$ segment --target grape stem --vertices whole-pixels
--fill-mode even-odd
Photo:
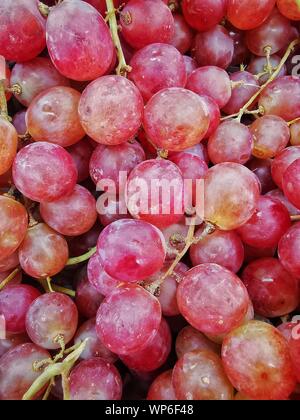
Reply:
[[[244,114],[251,115],[263,115],[264,113],[264,109],[261,105],[258,109],[250,111],[248,110],[245,111]],[[233,118],[238,117],[240,112],[237,113],[223,117],[222,116],[221,121],[225,121]]]
[[[263,84],[260,88],[249,100],[240,110],[236,119],[240,122],[242,117],[246,112],[248,109],[255,101],[271,82],[279,75],[282,68],[286,62],[289,57],[291,53],[300,42],[299,38],[291,42],[280,62],[276,69],[270,76],[266,83]]]
[[[300,121],[300,117],[299,117],[295,119],[290,121],[286,124],[288,124],[288,126],[290,126],[299,121]]]
[[[174,270],[178,264],[185,255],[189,249],[191,245],[195,244],[202,240],[208,235],[210,234],[216,229],[215,226],[208,222],[205,223],[205,227],[200,237],[194,237],[195,229],[195,219],[191,219],[190,221],[191,223],[187,235],[185,239],[185,245],[182,251],[178,253],[175,259],[167,271],[163,274],[161,278],[154,282],[148,285],[144,285],[145,289],[154,295],[159,296],[160,291],[160,287],[163,283],[167,277],[174,275]]]
[[[8,115],[7,100],[6,101],[5,90],[5,80],[1,80],[0,83],[0,116],[5,119],[9,121],[10,119]]]
[[[114,6],[113,0],[106,0],[107,12],[108,19],[112,37],[114,43],[116,48],[118,59],[118,65],[115,72],[119,75],[126,77],[127,73],[131,71],[131,67],[128,65],[126,63],[125,57],[122,48],[120,40],[118,33],[118,26],[116,16],[116,10]]]
[[[291,220],[291,221],[295,222],[300,221],[300,215],[292,215],[290,216]]]
[[[53,284],[50,284],[49,279],[51,280],[48,276],[48,280],[44,278],[45,279],[38,279],[38,281],[47,293],[56,292],[63,293],[71,297],[75,297],[76,296],[76,292],[70,289]]]
[[[97,249],[96,245],[95,247],[91,248],[88,252],[80,256],[71,258],[67,261],[66,266],[70,266],[78,264],[82,262],[89,260],[89,258],[95,254],[97,250]]]
[[[69,381],[68,379],[70,371],[84,350],[88,339],[78,344],[74,350],[60,363],[50,364],[46,367],[44,371],[33,383],[25,394],[23,395],[22,400],[32,400],[38,392],[42,389],[55,377],[61,375],[63,381],[64,399],[69,401],[70,397],[69,386]]]
[[[22,87],[17,83],[8,88],[6,88],[6,91],[12,93],[16,95],[21,95],[22,93]]]
[[[39,1],[38,4],[38,8],[40,12],[43,17],[47,18],[50,12],[50,10],[51,8],[47,5]]]
[[[2,290],[9,282],[13,280],[20,271],[20,268],[16,268],[13,272],[0,283],[0,290]]]

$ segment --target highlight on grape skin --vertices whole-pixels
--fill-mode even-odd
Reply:
[[[300,14],[299,0],[104,0],[0,0],[0,400],[102,400],[104,415],[128,414],[135,418],[142,413],[198,415],[197,400],[300,400]]]

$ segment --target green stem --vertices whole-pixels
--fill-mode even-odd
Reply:
[[[16,268],[13,272],[0,283],[0,290],[2,290],[9,282],[13,280],[20,271],[20,268]]]
[[[86,261],[90,259],[89,258],[95,254],[97,249],[98,248],[94,247],[91,249],[86,253],[80,256],[71,258],[67,261],[66,266],[70,266],[78,264]]]

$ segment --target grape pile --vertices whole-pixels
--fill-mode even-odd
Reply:
[[[300,400],[300,77],[300,3],[296,0],[106,0],[0,0],[0,400]]]

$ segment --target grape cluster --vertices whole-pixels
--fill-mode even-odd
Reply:
[[[164,400],[299,400],[300,363],[300,80],[296,66],[300,45],[300,6],[298,0],[150,0],[0,0],[0,400],[108,400],[133,399]]]

